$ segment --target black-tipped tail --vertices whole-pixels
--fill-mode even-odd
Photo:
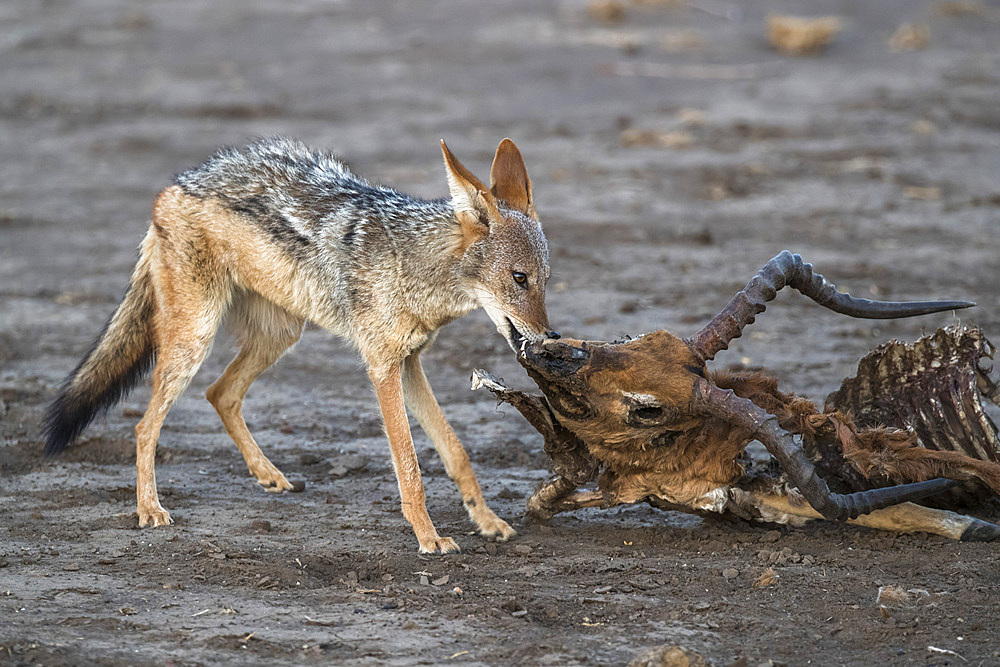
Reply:
[[[113,406],[127,394],[149,370],[155,357],[151,328],[154,300],[146,253],[142,253],[123,301],[105,326],[104,330],[90,351],[68,378],[59,395],[50,406],[42,426],[46,442],[45,453],[49,456],[57,455],[73,443],[85,428],[98,416]]]
[[[101,341],[97,344],[69,378],[58,397],[50,405],[43,423],[43,432],[46,441],[45,456],[56,456],[73,443],[87,426],[98,416],[117,404],[142,378],[149,370],[155,358],[152,347],[143,350],[130,366],[114,377],[106,377],[98,388],[89,383],[76,383],[81,371],[97,350]]]

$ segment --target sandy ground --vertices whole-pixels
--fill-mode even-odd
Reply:
[[[447,192],[437,144],[441,137],[481,177],[500,137],[514,136],[525,155],[552,250],[549,314],[556,327],[577,337],[611,338],[665,327],[684,335],[712,316],[761,264],[785,247],[801,253],[843,289],[880,298],[972,298],[980,305],[966,316],[1000,340],[1000,238],[1000,27],[996,15],[941,14],[932,3],[787,1],[732,4],[714,1],[627,4],[620,24],[591,19],[582,2],[412,3],[401,2],[37,0],[0,5],[0,597],[0,662],[59,664],[381,663],[386,664],[622,664],[650,645],[680,644],[721,664],[994,664],[999,660],[1000,560],[996,546],[822,524],[794,529],[704,520],[637,507],[557,517],[548,527],[520,524],[525,498],[548,471],[539,438],[516,412],[469,388],[470,370],[485,367],[524,389],[530,384],[481,312],[446,327],[425,363],[440,400],[468,449],[492,507],[520,530],[513,542],[495,545],[472,533],[457,495],[423,433],[416,433],[432,517],[464,550],[459,556],[421,556],[402,514],[374,399],[355,354],[315,328],[249,392],[247,418],[267,454],[291,477],[308,482],[304,494],[276,496],[257,488],[203,395],[234,351],[226,336],[169,418],[160,442],[159,487],[175,527],[140,531],[134,513],[134,428],[149,393],[143,386],[85,434],[80,446],[53,463],[40,458],[39,421],[45,406],[120,299],[157,190],[222,144],[280,132],[341,152],[360,173],[425,197]],[[912,339],[952,320],[951,314],[883,324],[849,320],[785,293],[717,364],[767,365],[789,388],[821,401],[868,349],[892,337]],[[763,26],[768,12],[840,15],[845,28],[820,58],[788,58],[768,49]],[[874,602],[879,585],[925,589],[924,605],[881,613]],[[893,54],[887,39],[905,21],[930,26],[927,49]],[[753,584],[768,566],[780,576],[769,588]],[[997,521],[993,505],[976,512]]]

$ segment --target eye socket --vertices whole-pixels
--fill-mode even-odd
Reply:
[[[662,415],[663,411],[662,407],[642,407],[634,410],[633,415],[643,420],[651,420],[656,419]]]
[[[513,279],[516,283],[520,285],[524,285],[527,280],[527,276],[524,272],[514,271],[512,274]]]

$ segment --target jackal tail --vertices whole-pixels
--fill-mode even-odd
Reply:
[[[139,258],[123,300],[105,326],[104,330],[91,349],[66,381],[59,395],[50,406],[43,424],[43,432],[46,439],[45,455],[57,455],[74,442],[83,430],[98,416],[117,404],[142,378],[150,369],[155,357],[152,323],[155,303],[150,266],[154,237],[151,229],[140,247]]]

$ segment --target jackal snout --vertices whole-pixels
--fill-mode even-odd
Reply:
[[[442,149],[454,208],[461,232],[458,248],[462,256],[462,273],[468,292],[486,311],[499,331],[516,352],[524,343],[559,336],[550,326],[545,306],[545,290],[550,274],[548,246],[535,209],[530,181],[520,152],[511,140],[505,138],[498,147],[492,164],[489,189],[458,161],[442,141]]]

